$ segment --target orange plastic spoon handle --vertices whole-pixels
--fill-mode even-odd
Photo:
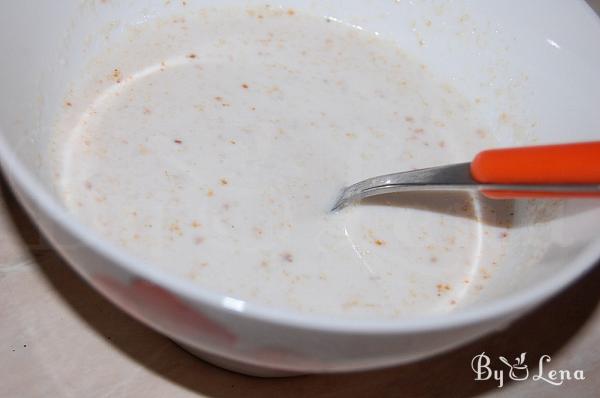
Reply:
[[[600,141],[579,143],[487,150],[478,154],[471,164],[471,175],[478,183],[495,184],[600,184]],[[491,198],[515,198],[564,197],[600,197],[600,193],[564,192],[555,193],[527,191],[493,191],[489,190],[482,193]]]

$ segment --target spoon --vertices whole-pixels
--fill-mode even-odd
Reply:
[[[563,198],[600,197],[600,141],[579,143],[496,149],[486,150],[477,154],[472,162],[463,163],[384,175],[367,179],[345,188],[333,207],[332,211],[340,210],[350,204],[372,196],[409,191],[433,190],[479,190],[487,197],[496,199],[537,198]]]

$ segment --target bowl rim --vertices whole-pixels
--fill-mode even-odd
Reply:
[[[548,278],[530,287],[485,303],[442,314],[432,314],[395,320],[387,319],[361,319],[314,315],[274,308],[246,301],[242,309],[227,306],[231,297],[211,291],[157,267],[151,266],[104,238],[82,223],[57,201],[11,148],[0,126],[0,169],[13,189],[20,188],[38,209],[50,220],[68,233],[77,238],[80,242],[132,276],[138,277],[165,288],[192,303],[209,307],[214,310],[235,314],[241,318],[301,329],[335,333],[372,335],[423,332],[462,327],[494,319],[513,318],[547,299],[572,283],[595,266],[600,258],[600,236],[593,240],[577,255],[575,259]],[[577,4],[596,16],[591,7],[582,0],[578,0]],[[32,211],[17,194],[18,199],[38,226]],[[54,247],[61,253],[61,246],[53,242]],[[69,265],[80,273],[76,265]]]

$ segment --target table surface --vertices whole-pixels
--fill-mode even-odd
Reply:
[[[600,270],[598,266],[565,291],[503,331],[486,337],[448,353],[415,363],[388,369],[351,374],[315,375],[281,379],[260,379],[235,374],[204,363],[184,351],[169,340],[123,313],[82,281],[45,241],[10,192],[4,180],[0,180],[0,397],[173,397],[339,397],[549,397],[600,397]],[[541,380],[511,381],[499,389],[495,381],[475,381],[470,360],[484,350],[493,360],[501,354],[512,360],[522,352],[527,352],[527,362],[533,375],[538,373],[538,358],[547,353],[552,359],[543,373],[550,369],[584,370],[585,380],[566,381],[562,386],[553,386]],[[600,11],[600,0],[589,0],[590,6]]]

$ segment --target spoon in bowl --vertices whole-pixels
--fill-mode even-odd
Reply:
[[[367,179],[345,188],[334,205],[332,211],[340,210],[350,204],[372,196],[409,191],[460,190],[479,190],[487,197],[496,199],[537,198],[565,198],[600,197],[600,141],[579,143],[496,149],[486,150],[477,154],[472,162],[463,163],[384,175]]]

